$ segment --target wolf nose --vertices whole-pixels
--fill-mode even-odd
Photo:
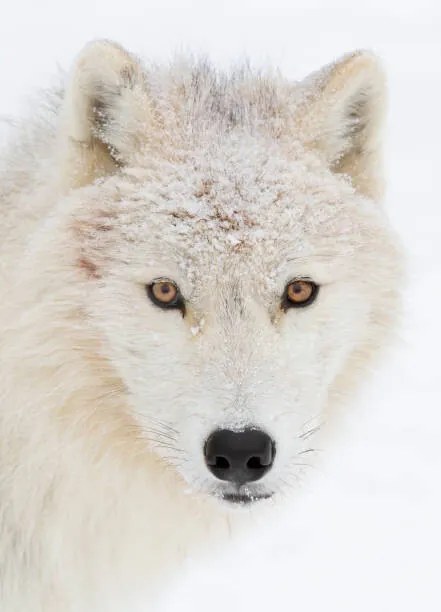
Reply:
[[[206,463],[208,468],[218,479],[231,482],[235,484],[240,485],[261,479],[270,469],[273,463],[275,454],[275,444],[268,434],[260,430],[254,429],[248,429],[238,432],[222,429],[214,432],[209,436],[204,449]]]

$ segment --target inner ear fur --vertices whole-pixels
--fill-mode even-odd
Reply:
[[[88,44],[79,55],[72,70],[65,94],[59,136],[63,154],[67,182],[72,185],[86,184],[96,178],[113,172],[119,167],[129,162],[131,158],[142,145],[142,140],[146,137],[151,120],[152,111],[147,91],[146,78],[141,65],[137,59],[120,46],[110,41],[97,41]]]
[[[344,57],[309,77],[304,83],[304,95],[299,116],[300,127],[305,144],[317,150],[325,159],[331,169],[335,172],[348,175],[356,189],[369,197],[379,200],[383,191],[382,160],[382,135],[385,112],[385,77],[378,59],[371,52],[359,51]]]

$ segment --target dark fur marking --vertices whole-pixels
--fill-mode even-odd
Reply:
[[[89,259],[83,256],[78,259],[78,265],[81,269],[86,271],[89,278],[99,279],[101,277],[98,271],[98,267]]]

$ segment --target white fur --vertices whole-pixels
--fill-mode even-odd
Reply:
[[[237,515],[219,498],[226,487],[207,472],[202,449],[208,434],[220,427],[259,426],[272,435],[277,447],[275,465],[263,480],[249,487],[250,494],[273,493],[275,502],[301,475],[299,453],[314,447],[314,434],[325,414],[346,396],[389,335],[397,315],[401,257],[381,206],[381,129],[384,105],[384,81],[376,59],[365,51],[349,55],[300,83],[290,84],[277,74],[257,74],[245,67],[225,76],[203,62],[179,61],[168,67],[146,66],[112,42],[96,42],[86,47],[77,61],[65,90],[51,92],[33,117],[12,133],[10,147],[4,152],[0,184],[1,303],[0,316],[0,606],[2,612],[127,610],[139,592],[152,603],[160,586],[185,555],[225,537]],[[159,310],[146,297],[145,285],[158,276],[174,278],[187,301],[187,315]],[[287,281],[300,276],[310,277],[320,285],[318,300],[308,308],[281,311],[280,299]],[[250,510],[250,516],[266,503],[258,502]]]

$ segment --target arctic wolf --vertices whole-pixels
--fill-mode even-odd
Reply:
[[[351,395],[372,357],[389,337],[397,313],[400,276],[400,251],[382,208],[381,135],[384,110],[384,77],[375,57],[366,52],[352,53],[296,84],[275,73],[258,73],[247,67],[222,74],[205,61],[179,60],[168,67],[144,64],[113,42],[91,42],[78,57],[65,87],[47,94],[28,120],[15,128],[3,156],[0,187],[0,601],[1,612],[129,611],[136,594],[145,597],[143,610],[152,609],[158,588],[187,552],[222,539],[234,523],[273,505],[299,480],[301,465],[311,461],[319,424],[332,416],[331,408]]]

